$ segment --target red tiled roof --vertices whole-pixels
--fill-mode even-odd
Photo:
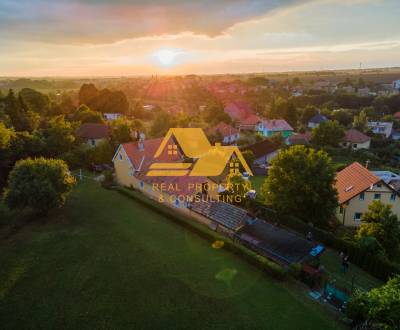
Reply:
[[[88,139],[97,139],[106,138],[110,136],[110,129],[107,125],[94,123],[86,123],[82,125],[76,130],[76,135],[81,138]]]
[[[218,132],[223,136],[229,136],[234,135],[239,133],[239,130],[223,122],[220,122],[219,124],[207,130],[207,134],[215,134]]]
[[[292,135],[288,138],[289,144],[293,145],[294,144],[307,144],[310,142],[311,138],[311,133],[312,132],[308,131],[302,134],[294,134]]]
[[[164,150],[160,156],[156,159],[152,158],[162,141],[162,138],[154,139],[146,140],[143,142],[144,146],[143,150],[139,150],[138,142],[132,142],[121,144],[136,170],[141,169],[135,173],[135,177],[149,184],[158,183],[173,184],[177,184],[181,190],[179,192],[171,191],[171,194],[182,195],[194,195],[195,191],[190,189],[189,184],[200,184],[206,182],[206,177],[191,177],[187,176],[179,177],[155,177],[145,176],[151,164],[158,162],[177,162],[181,160],[179,155],[172,156],[167,154],[167,150]]]
[[[239,120],[243,120],[249,117],[254,114],[250,107],[245,102],[239,101],[234,101],[236,102],[231,102],[226,105],[224,109],[225,113],[227,113],[232,119]]]
[[[240,122],[241,125],[255,125],[262,120],[256,115],[252,114]]]
[[[395,113],[394,114],[393,116],[397,119],[400,119],[400,111]]]
[[[338,196],[339,204],[342,204],[366,190],[372,185],[377,183],[382,180],[373,174],[366,168],[361,165],[357,162],[355,162],[336,174],[336,188],[338,192]]]
[[[281,119],[272,119],[270,120],[264,120],[263,123],[264,127],[271,131],[293,131],[293,129],[285,120]]]
[[[370,137],[355,129],[351,129],[347,131],[346,131],[345,135],[343,139],[345,142],[358,143],[364,143],[370,141],[371,139]]]

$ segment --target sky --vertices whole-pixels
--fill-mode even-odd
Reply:
[[[361,62],[362,68],[400,66],[400,0],[200,0],[194,1],[168,0],[149,0],[145,1],[129,0],[0,0],[0,76],[119,76],[165,74],[205,74],[321,70],[359,68]]]

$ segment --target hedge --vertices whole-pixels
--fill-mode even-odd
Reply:
[[[304,235],[311,231],[313,233],[313,237],[327,246],[339,251],[343,251],[349,254],[352,262],[372,275],[383,281],[387,281],[393,274],[400,273],[400,267],[381,257],[372,255],[366,252],[354,243],[337,237],[332,233],[322,229],[310,226],[298,218],[290,215],[282,214],[278,214],[272,210],[268,209],[257,201],[253,201],[249,204],[252,209],[256,209],[258,214],[265,219],[269,219],[274,222],[277,222]]]
[[[287,270],[280,265],[275,263],[240,244],[234,242],[209,229],[205,226],[199,223],[197,219],[194,218],[176,211],[172,208],[157,202],[147,197],[141,192],[126,188],[120,187],[115,187],[115,190],[123,195],[140,202],[143,205],[152,209],[152,210],[165,216],[201,237],[211,242],[219,240],[224,242],[224,248],[246,260],[249,263],[275,278],[276,279],[283,280],[287,275]]]

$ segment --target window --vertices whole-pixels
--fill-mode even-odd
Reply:
[[[361,219],[362,213],[358,212],[355,212],[354,215],[354,220],[356,221],[360,221]]]
[[[353,148],[355,148],[356,149],[358,145],[357,144],[353,144]]]
[[[379,182],[377,185],[378,188],[381,188],[382,186],[381,182],[380,184]]]
[[[374,195],[374,200],[380,200],[381,198],[381,194],[377,193],[375,194]]]
[[[93,138],[91,141],[91,145],[94,146],[95,146],[95,140]]]
[[[360,192],[359,199],[360,200],[364,200],[365,198],[365,194],[363,191],[361,194]]]
[[[396,193],[392,193],[390,199],[390,201],[395,201],[396,199]]]
[[[168,155],[177,155],[177,145],[173,144],[169,145],[168,146]]]
[[[119,154],[119,159],[122,160],[123,156],[122,158],[122,154]]]
[[[341,205],[340,207],[339,212],[341,214],[343,214],[344,209]]]

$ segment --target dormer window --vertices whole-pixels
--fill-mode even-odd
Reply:
[[[177,155],[178,153],[177,149],[177,145],[175,144],[172,144],[168,145],[168,155]]]

